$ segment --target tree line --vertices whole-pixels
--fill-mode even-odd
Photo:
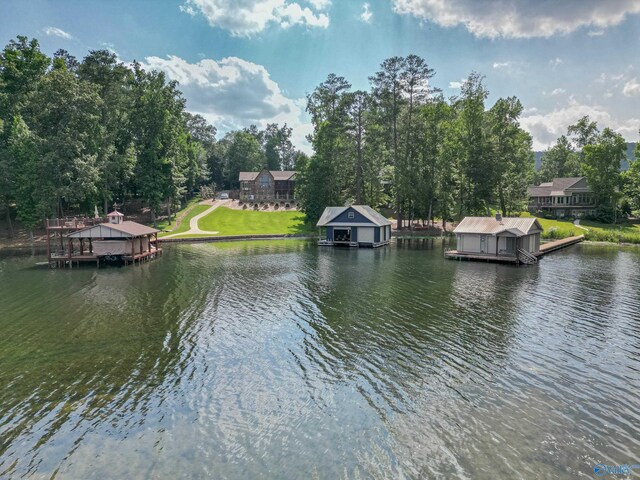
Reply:
[[[640,162],[633,161],[626,172],[621,172],[621,162],[625,160],[627,147],[625,139],[618,133],[607,127],[602,130],[588,116],[584,116],[567,128],[567,134],[559,137],[554,145],[545,151],[542,157],[540,170],[536,175],[537,182],[547,182],[559,177],[573,177],[584,176],[593,192],[595,204],[595,219],[608,223],[614,222],[618,219],[640,210]],[[636,147],[635,157],[640,159],[640,143]]]
[[[444,222],[470,214],[488,214],[494,205],[505,215],[525,209],[526,189],[533,179],[534,159],[531,136],[520,127],[519,119],[524,108],[516,97],[500,98],[488,110],[485,104],[489,93],[480,74],[472,72],[461,86],[460,94],[447,98],[430,82],[435,73],[420,56],[387,58],[369,79],[371,87],[369,91],[352,91],[350,83],[344,78],[331,73],[307,98],[307,110],[311,116],[314,129],[310,138],[315,153],[300,169],[298,193],[308,220],[317,220],[325,206],[358,203],[374,205],[389,204],[394,209],[399,228],[418,218],[432,223],[437,216]]]
[[[137,61],[127,66],[108,50],[91,51],[80,61],[64,50],[58,50],[51,59],[41,51],[37,40],[19,36],[7,44],[0,54],[0,207],[5,211],[8,228],[12,231],[12,218],[17,218],[29,231],[40,226],[44,218],[72,214],[93,213],[97,206],[105,213],[114,202],[122,205],[133,199],[139,200],[149,209],[152,222],[163,212],[170,218],[189,193],[197,192],[203,185],[232,188],[237,186],[238,171],[248,169],[291,169],[302,154],[292,146],[290,127],[270,124],[263,131],[254,126],[244,130],[230,132],[218,141],[215,128],[202,117],[188,112],[177,82],[168,80],[163,72],[147,71]]]

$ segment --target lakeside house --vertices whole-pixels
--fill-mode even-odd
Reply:
[[[159,230],[131,221],[125,221],[122,212],[115,210],[108,214],[106,223],[103,218],[59,219],[53,219],[47,220],[47,235],[48,257],[50,266],[72,267],[74,263],[78,265],[82,262],[94,262],[98,267],[101,261],[121,261],[127,264],[153,259],[162,253],[157,236]]]
[[[573,217],[578,218],[593,215],[596,207],[594,197],[585,177],[568,177],[566,178],[555,178],[550,182],[542,183],[537,186],[532,186],[528,187],[528,209],[530,213],[535,214],[541,212],[549,214],[557,218]]]
[[[239,172],[239,179],[240,186],[239,197],[240,201],[289,201],[294,200],[296,171],[277,171],[264,169],[259,172]]]
[[[496,217],[465,217],[454,230],[457,242],[456,250],[449,250],[444,253],[446,257],[459,259],[463,258],[506,262],[513,263],[537,263],[537,257],[540,253],[542,226],[535,217],[519,218],[508,218],[496,213]]]
[[[326,207],[316,226],[325,229],[325,238],[319,241],[319,245],[332,245],[358,247],[378,247],[389,243],[391,235],[391,222],[378,212],[369,206],[363,205],[353,205],[345,207]]]

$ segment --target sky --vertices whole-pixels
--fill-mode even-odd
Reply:
[[[489,94],[487,109],[500,97],[517,96],[525,108],[520,124],[532,134],[534,150],[544,150],[566,131],[567,126],[584,115],[621,133],[628,141],[638,141],[640,125],[640,0],[266,0],[0,0],[0,40],[4,45],[19,34],[39,39],[42,50],[50,56],[61,47],[80,59],[90,50],[111,49],[125,63],[137,60],[147,68],[161,69],[172,79],[179,81],[189,111],[201,114],[217,127],[220,136],[232,129],[275,122],[292,126],[295,146],[310,153],[305,136],[313,129],[305,110],[306,96],[331,73],[343,76],[357,89],[369,89],[369,79],[386,57],[418,54],[437,72],[431,82],[448,97],[459,94],[461,82],[473,71],[484,75]]]

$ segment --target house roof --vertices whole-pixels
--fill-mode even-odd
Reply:
[[[320,227],[330,225],[334,219],[347,210],[352,209],[356,211],[366,218],[372,223],[378,226],[392,225],[390,221],[378,212],[369,206],[365,205],[350,205],[352,206],[340,207],[326,207],[322,215],[316,225]],[[344,226],[344,222],[343,222],[335,225],[338,226]]]
[[[119,224],[104,223],[89,227],[68,234],[65,236],[72,238],[96,238],[97,236],[104,237],[108,237],[125,238],[136,237],[158,233],[159,230],[131,221],[125,221]]]
[[[294,177],[297,172],[293,171],[285,171],[269,170],[265,170],[270,173],[273,178],[278,181],[285,180],[290,180]],[[239,181],[254,181],[262,171],[257,172],[239,172]]]
[[[107,217],[124,217],[124,214],[123,214],[116,209],[114,209],[114,211],[108,214],[107,213]]]
[[[457,234],[485,234],[496,235],[502,233],[509,233],[518,236],[523,236],[531,233],[542,232],[543,228],[535,217],[517,217],[519,218],[504,217],[499,221],[494,217],[465,217],[453,231]]]
[[[573,190],[588,190],[589,188],[585,177],[565,177],[563,178],[554,178],[552,182],[546,182],[536,186],[532,186],[528,187],[528,197],[566,196],[570,195]]]

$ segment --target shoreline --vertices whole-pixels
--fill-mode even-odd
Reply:
[[[159,239],[161,243],[204,243],[227,242],[249,241],[258,240],[277,240],[300,239],[312,240],[318,238],[317,235],[303,234],[249,234],[245,235],[206,236],[198,237],[192,237]],[[9,241],[9,239],[4,239],[0,241],[0,251],[7,250],[24,250],[36,248],[45,248],[47,244],[43,239],[36,239],[32,244],[27,240]],[[443,235],[439,236],[401,233],[393,231],[391,237],[397,240],[414,239],[443,239],[452,238],[452,235]],[[640,244],[625,242],[617,243],[613,242],[584,240],[583,244],[617,247],[640,247]],[[548,242],[554,240],[545,240]]]

